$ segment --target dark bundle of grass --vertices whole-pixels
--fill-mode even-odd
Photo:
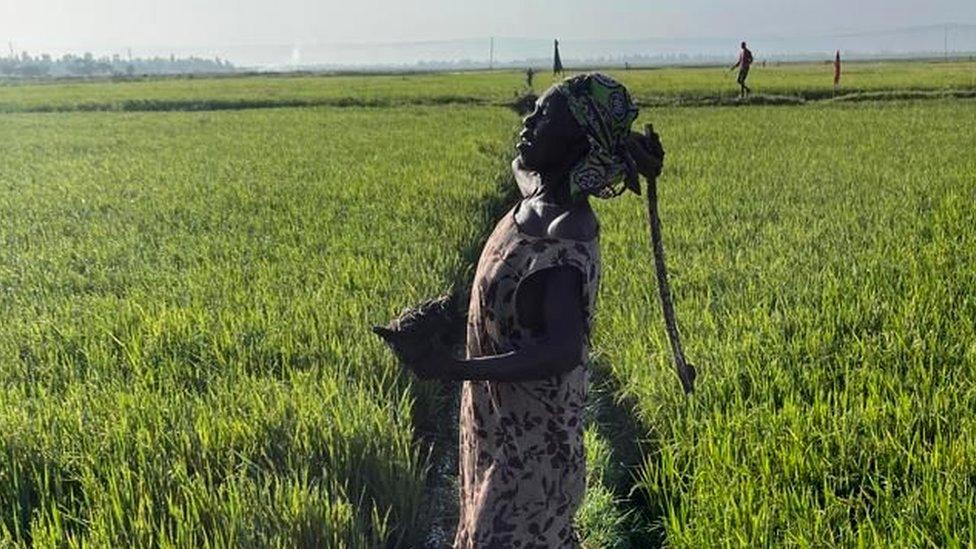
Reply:
[[[448,294],[424,302],[414,307],[406,309],[386,326],[374,326],[372,331],[382,338],[403,364],[415,364],[423,360],[432,350],[438,346],[454,349],[463,341],[466,321],[465,309],[467,304],[463,297],[457,294]]]

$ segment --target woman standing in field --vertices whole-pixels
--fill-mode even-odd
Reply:
[[[581,74],[552,87],[537,101],[534,111],[524,121],[513,169],[524,198],[499,221],[482,251],[470,298],[465,359],[454,358],[444,346],[406,364],[420,378],[464,380],[460,414],[460,516],[454,547],[564,547],[578,544],[572,523],[585,491],[583,412],[589,375],[585,365],[600,271],[597,218],[587,199],[592,196],[610,198],[629,188],[639,194],[637,172],[656,178],[664,156],[659,141],[629,131],[638,111],[624,86],[602,74]]]

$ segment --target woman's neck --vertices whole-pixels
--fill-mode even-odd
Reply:
[[[535,201],[567,208],[577,205],[571,199],[569,192],[568,171],[564,170],[558,170],[553,172],[541,173],[531,171],[523,167],[518,158],[512,164],[516,183],[521,193],[523,198],[531,198]]]
[[[542,202],[554,204],[567,208],[571,208],[574,204],[570,197],[569,186],[566,173],[558,174],[542,174],[540,178],[540,184],[535,196]]]
[[[540,185],[540,179],[538,174],[527,169],[522,166],[520,157],[516,157],[512,163],[512,169],[515,181],[523,198],[527,198],[534,195],[537,191]]]

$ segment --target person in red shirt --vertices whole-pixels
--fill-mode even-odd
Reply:
[[[746,42],[741,42],[741,51],[737,61],[730,69],[730,71],[739,68],[739,72],[737,82],[740,86],[740,97],[744,97],[751,93],[751,89],[745,83],[748,76],[749,70],[753,60],[752,52],[746,47]]]

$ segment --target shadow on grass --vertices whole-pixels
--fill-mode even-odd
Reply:
[[[788,106],[796,106],[805,104],[807,100],[800,96],[780,95],[754,94],[744,98],[734,95],[687,95],[642,97],[637,99],[638,107],[702,107],[725,106],[760,106],[765,105]]]
[[[791,95],[764,94],[756,93],[743,98],[735,94],[696,94],[637,97],[637,104],[641,107],[675,107],[750,106],[798,106],[823,102],[827,103],[838,102],[882,102],[949,99],[967,99],[976,98],[976,89],[905,89],[903,90],[845,90],[841,93],[837,93],[832,90],[803,90]]]
[[[500,102],[477,97],[455,95],[403,98],[371,98],[349,97],[306,99],[139,99],[99,102],[38,104],[34,105],[0,104],[0,113],[113,112],[194,112],[259,109],[326,107],[349,108],[386,108],[416,106],[492,106],[507,107],[524,116],[533,108],[536,96],[527,94],[508,102]],[[976,99],[976,89],[951,89],[943,90],[907,89],[873,91],[845,90],[840,96],[831,90],[805,90],[792,95],[756,94],[741,98],[733,94],[697,94],[649,96],[638,97],[636,103],[642,107],[777,106],[796,106],[819,102],[873,102],[950,99]]]
[[[616,543],[616,547],[630,547],[639,548],[662,547],[667,543],[660,525],[665,510],[660,502],[651,501],[646,492],[638,488],[640,475],[645,463],[645,456],[654,455],[652,444],[636,416],[634,402],[622,396],[626,393],[623,389],[624,382],[615,376],[610,365],[598,358],[591,363],[591,382],[588,399],[588,422],[597,432],[600,438],[609,445],[610,458],[605,465],[606,470],[596,472],[605,487],[611,491],[617,506],[616,513],[625,518],[622,525],[625,531],[618,532],[622,538]]]
[[[936,99],[967,99],[976,98],[976,89],[959,89],[955,90],[903,90],[848,93],[830,99],[835,102],[893,101]]]
[[[313,99],[183,99],[174,100],[154,99],[141,99],[101,102],[71,103],[59,103],[31,105],[0,104],[0,113],[43,113],[66,112],[193,112],[235,110],[286,108],[332,107],[388,108],[401,106],[486,105],[491,104],[481,98],[462,96],[433,96],[403,99],[346,97]]]

